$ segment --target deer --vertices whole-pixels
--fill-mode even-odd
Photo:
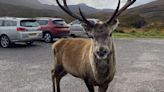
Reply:
[[[84,81],[89,92],[95,92],[94,87],[98,85],[98,92],[106,92],[108,88],[108,86],[112,81],[114,78],[116,71],[116,61],[115,48],[112,36],[113,31],[116,29],[119,24],[118,16],[136,1],[137,0],[127,0],[126,4],[121,8],[120,9],[120,5],[121,1],[119,0],[118,3],[117,7],[111,17],[104,22],[99,23],[101,22],[96,23],[90,22],[85,16],[80,7],[79,8],[79,15],[72,12],[69,8],[67,4],[66,0],[63,0],[63,4],[60,3],[59,0],[56,0],[57,3],[59,7],[69,15],[76,19],[77,19],[85,24],[84,26],[86,31],[93,37],[91,38],[64,38],[57,41],[52,45],[53,54],[54,58],[54,62],[52,72],[51,70],[53,88],[53,92],[60,92],[60,82],[63,77],[68,73],[75,77],[82,79]]]

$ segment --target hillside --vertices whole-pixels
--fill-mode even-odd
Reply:
[[[48,11],[54,10],[60,12],[64,13],[63,12],[58,6],[53,5],[43,4],[37,0],[0,0],[0,3],[13,5],[20,6],[24,6],[30,8],[42,10],[50,10]],[[92,7],[88,6],[85,4],[80,4],[78,5],[69,5],[70,9],[74,11],[75,12],[79,12],[78,7],[79,9],[79,5],[83,11],[87,14],[95,13],[103,10],[99,9],[96,9]],[[113,10],[109,9],[106,9],[103,11],[107,12],[111,12]]]
[[[62,11],[63,12],[59,11],[46,9],[37,9],[31,8],[24,6],[17,5],[4,3],[0,2],[0,11],[1,11],[0,13],[0,17],[8,16],[11,17],[59,17],[63,18],[67,21],[70,22],[70,21],[74,19],[72,18]],[[94,8],[90,8],[90,9],[87,10],[90,11],[94,10]],[[82,4],[80,6],[85,8],[85,6],[86,5]],[[71,9],[78,7],[76,6],[72,6]],[[87,14],[87,12],[84,13]],[[74,11],[76,11],[75,9]]]
[[[121,26],[130,28],[131,27],[138,28],[149,27],[153,27],[164,28],[164,0],[158,0],[156,1],[155,1],[139,6],[132,8],[123,13],[119,18],[120,20]],[[100,19],[105,20],[111,15],[109,13],[99,12],[100,13],[96,13],[89,16],[93,17],[100,18]]]
[[[69,16],[62,11],[61,10],[58,6],[42,4],[37,0],[0,0],[0,16],[7,16],[26,17],[35,17],[44,16],[61,17],[65,19],[70,22],[70,21],[74,19],[69,17],[71,16]],[[140,28],[151,25],[156,26],[160,26],[160,27],[164,25],[164,0],[158,0],[136,7],[132,8],[128,10],[120,17],[121,25],[121,26],[130,27]],[[72,11],[74,12],[78,12],[78,8],[79,6],[81,7],[83,12],[89,17],[100,18],[98,19],[106,20],[110,15],[113,10],[109,9],[99,10],[92,7],[88,6],[84,4],[80,4],[78,5],[71,5],[69,6]]]
[[[43,5],[37,0],[0,0],[0,3],[9,4],[11,5],[22,6],[28,7],[36,9],[48,9],[48,7],[44,5]]]
[[[158,1],[154,1],[150,3],[136,7],[132,9],[130,9],[128,13],[131,14],[138,14],[143,17],[148,21],[159,21],[164,22],[164,0],[156,0]]]
[[[53,17],[58,16],[59,16],[59,12],[55,11],[45,10],[39,10],[26,7],[22,6],[11,5],[9,4],[0,3],[0,9],[1,13],[0,11],[0,16],[4,16],[19,17],[31,17],[46,16],[55,16]]]

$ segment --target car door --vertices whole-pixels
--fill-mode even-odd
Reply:
[[[4,20],[3,26],[2,27],[3,33],[7,35],[10,39],[10,40],[14,40],[18,38],[18,32],[16,30],[17,26],[16,28],[17,24],[17,21],[9,20]]]
[[[40,20],[35,21],[38,22],[40,26],[40,30],[45,31],[49,30],[50,29],[46,26],[49,26],[49,20],[46,20],[42,19],[44,20],[40,19]]]
[[[3,29],[2,31],[3,20],[0,20],[0,35],[2,35],[2,33]]]
[[[84,28],[82,26],[80,21],[77,21],[73,22],[71,25],[70,23],[71,27],[70,25],[71,33],[72,34],[74,34],[78,36],[84,33]]]

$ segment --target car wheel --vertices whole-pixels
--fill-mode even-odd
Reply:
[[[30,46],[35,42],[32,41],[30,41],[25,43],[29,46]]]
[[[52,42],[53,38],[51,34],[49,33],[45,33],[43,37],[45,42],[49,43]]]
[[[2,37],[1,35],[0,42],[1,46],[4,48],[6,48],[10,46],[11,44],[11,42],[8,36],[4,35]]]
[[[78,37],[74,34],[69,35],[74,38]]]

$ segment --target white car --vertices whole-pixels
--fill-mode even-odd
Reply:
[[[70,36],[75,37],[88,37],[89,36],[88,33],[87,33],[82,25],[82,22],[78,20],[76,20],[74,21],[70,23],[69,22],[70,28],[71,32],[70,30]],[[91,22],[92,22],[96,23],[101,21],[98,19],[93,19],[95,18],[91,19],[87,19]]]
[[[42,38],[42,32],[43,31],[39,30],[39,25],[36,21],[35,19],[25,18],[19,18],[7,17],[4,17],[0,18],[0,45],[5,48],[10,46],[12,44],[10,43],[20,42],[24,42],[28,45],[30,45],[34,42],[32,41],[38,40]]]

